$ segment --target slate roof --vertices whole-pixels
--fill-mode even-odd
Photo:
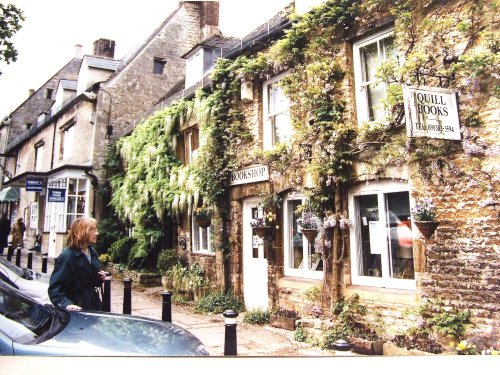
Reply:
[[[87,64],[89,67],[108,70],[116,71],[119,66],[120,66],[122,62],[121,60],[117,60],[104,58],[93,56],[84,56],[84,60]]]
[[[76,81],[71,80],[67,80],[61,79],[63,80],[60,80],[61,87],[66,90],[71,90],[76,91],[78,82]]]

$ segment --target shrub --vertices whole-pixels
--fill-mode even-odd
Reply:
[[[265,311],[258,309],[254,309],[256,310],[250,310],[246,312],[243,321],[244,323],[255,324],[259,325],[262,324],[266,324],[270,323],[270,312],[266,310]]]
[[[181,264],[181,258],[177,253],[175,249],[167,249],[161,251],[158,257],[157,267],[160,273],[164,274],[178,264]]]
[[[244,306],[233,293],[234,292],[230,291],[226,293],[222,292],[213,293],[206,296],[201,299],[197,302],[195,306],[195,310],[199,312],[219,314],[229,309],[239,312],[244,310]]]
[[[109,254],[113,263],[120,263],[124,264],[128,263],[129,255],[131,249],[135,241],[133,238],[125,237],[120,239],[112,244],[109,250]]]
[[[294,332],[294,340],[298,342],[307,342],[308,337],[307,333],[303,327],[302,326],[298,326]]]

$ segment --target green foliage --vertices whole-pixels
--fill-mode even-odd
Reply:
[[[133,238],[127,237],[123,237],[112,244],[109,250],[109,254],[113,263],[117,263],[126,264],[128,263],[129,255],[131,249],[135,241]]]
[[[306,342],[308,341],[308,337],[307,333],[303,327],[301,326],[299,326],[295,329],[294,334],[294,340],[298,342]]]
[[[309,300],[314,302],[316,301],[320,301],[322,293],[320,288],[316,286],[309,288],[305,293],[305,298]]]
[[[197,302],[195,306],[195,310],[199,312],[219,314],[229,309],[239,312],[244,310],[244,306],[233,293],[232,291],[226,292],[219,292],[210,294],[204,297]]]
[[[6,5],[0,2],[0,61],[4,61],[8,64],[17,60],[18,53],[11,39],[22,27],[22,23],[25,19],[23,11],[11,3]]]
[[[101,253],[107,252],[111,248],[112,244],[120,239],[125,238],[127,234],[123,225],[116,217],[111,217],[102,219],[98,224],[98,229],[99,235],[96,244],[96,249]]]
[[[176,265],[181,264],[181,257],[177,253],[176,249],[165,249],[167,250],[162,250],[159,254],[157,263],[157,267],[161,274],[165,274]]]
[[[257,309],[253,310],[249,310],[245,312],[245,315],[243,321],[245,323],[260,325],[270,323],[270,312],[266,310],[264,311],[260,309]]]
[[[443,310],[438,313],[428,320],[428,323],[439,332],[449,337],[455,338],[459,339],[463,337],[468,326],[470,322],[470,312],[466,310],[458,310],[454,309],[450,311]]]

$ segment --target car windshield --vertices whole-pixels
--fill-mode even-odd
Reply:
[[[0,330],[16,342],[25,344],[31,342],[48,331],[54,318],[50,309],[34,301],[19,295],[5,287],[0,289]]]
[[[16,266],[10,262],[0,258],[0,263],[7,268],[16,274],[17,276],[24,277],[24,271],[20,268]]]

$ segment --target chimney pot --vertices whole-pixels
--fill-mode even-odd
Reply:
[[[33,89],[29,89],[29,93],[28,97],[31,97],[35,92],[35,90]]]
[[[80,44],[76,44],[75,47],[75,56],[73,57],[80,59],[83,57],[83,52],[82,54],[83,48],[84,47]]]

